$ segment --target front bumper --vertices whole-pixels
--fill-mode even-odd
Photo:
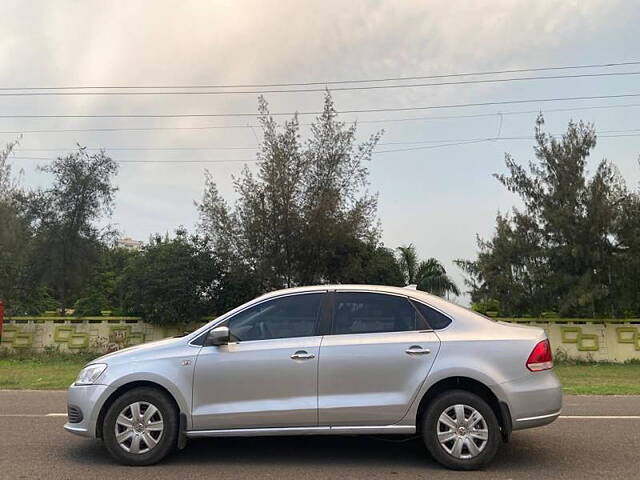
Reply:
[[[512,419],[513,430],[517,430],[547,425],[559,417],[562,406],[562,386],[553,370],[540,372],[532,373],[520,379],[500,384],[500,388],[509,407]]]
[[[74,384],[69,387],[67,397],[68,405],[72,405],[77,408],[82,412],[82,420],[77,423],[71,423],[67,422],[64,426],[65,431],[78,435],[92,438],[96,438],[96,424],[100,410],[109,393],[107,385],[86,385],[78,386]]]

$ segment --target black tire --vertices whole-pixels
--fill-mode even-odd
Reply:
[[[445,467],[456,470],[476,470],[484,466],[494,458],[502,442],[499,424],[495,414],[487,402],[477,395],[463,390],[451,390],[438,395],[430,404],[422,419],[422,436],[427,449],[434,459]],[[440,416],[455,405],[466,405],[478,411],[482,416],[486,425],[487,437],[486,443],[483,448],[477,455],[470,458],[458,458],[448,452],[438,439],[438,423]],[[470,454],[468,447],[464,446],[466,454]],[[446,444],[452,446],[456,439]],[[470,438],[466,441],[477,441]]]
[[[102,431],[104,444],[111,455],[121,464],[135,466],[142,466],[155,464],[164,458],[176,448],[179,429],[179,420],[178,411],[173,400],[163,391],[149,387],[139,387],[126,392],[116,399],[109,408],[104,418]],[[144,453],[130,453],[120,446],[116,438],[116,420],[123,409],[136,402],[148,402],[157,408],[162,417],[163,425],[163,430],[157,440],[157,444]],[[145,445],[143,440],[141,445]]]

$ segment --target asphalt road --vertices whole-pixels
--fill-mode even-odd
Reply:
[[[640,479],[640,397],[566,397],[562,417],[550,426],[515,433],[511,442],[503,447],[494,461],[484,471],[471,473],[447,471],[429,458],[418,439],[400,443],[372,437],[312,437],[236,438],[191,440],[185,450],[152,467],[125,467],[114,464],[99,442],[70,435],[62,430],[65,417],[46,415],[66,412],[65,392],[0,391],[0,479],[68,479],[91,478],[154,480],[181,478],[232,479],[265,478],[302,480],[336,478],[518,479]]]

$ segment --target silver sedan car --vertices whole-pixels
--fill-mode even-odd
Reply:
[[[452,469],[477,469],[492,459],[502,443],[508,441],[513,431],[548,424],[559,416],[562,401],[561,386],[554,372],[550,345],[543,329],[500,323],[429,294],[405,288],[356,285],[299,287],[266,294],[221,316],[191,334],[133,347],[103,356],[86,365],[68,392],[68,432],[100,439],[118,462],[131,465],[147,465],[157,462],[173,451],[184,447],[188,438],[229,436],[379,434],[419,435],[433,459]]]

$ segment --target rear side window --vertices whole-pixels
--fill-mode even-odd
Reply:
[[[426,305],[416,301],[412,301],[412,302],[427,322],[431,328],[435,330],[442,329],[446,327],[451,323],[451,319],[445,315],[434,309]]]
[[[236,341],[250,341],[297,337],[312,336],[316,335],[316,329],[323,293],[311,293],[278,298],[266,301],[239,313],[234,316],[227,322],[232,339]]]
[[[359,292],[337,292],[335,296],[335,302],[332,334],[352,334],[407,331],[418,330],[426,328],[423,321],[418,315],[407,299],[402,297],[383,294]]]

